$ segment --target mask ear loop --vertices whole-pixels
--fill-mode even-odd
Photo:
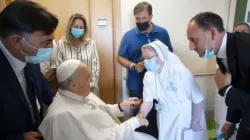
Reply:
[[[25,54],[23,50],[23,45],[21,45],[21,47],[20,52],[25,56],[27,56],[26,52]],[[26,44],[26,41],[25,41],[23,37],[22,40],[24,40]]]
[[[23,41],[27,44],[27,45],[36,50],[38,50],[38,48],[36,48],[28,43],[22,36]]]
[[[206,50],[210,52],[210,51],[214,50],[214,48],[215,40],[213,40],[212,48],[209,50],[208,49],[208,33],[207,35],[207,39],[206,46]]]
[[[38,48],[36,48],[28,43],[22,36],[22,40],[30,47],[36,50],[38,50]],[[24,56],[28,56],[25,52],[24,54],[23,48],[22,46],[20,51]]]

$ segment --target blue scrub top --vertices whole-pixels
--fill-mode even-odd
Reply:
[[[173,50],[170,39],[169,35],[166,29],[163,28],[154,24],[153,25],[153,29],[151,33],[149,34],[141,34],[137,27],[130,30],[125,34],[120,45],[119,54],[119,56],[126,58],[130,61],[136,63],[141,62],[142,60],[142,56],[141,47],[144,45],[156,40],[160,40],[162,42],[166,45],[167,45],[170,51],[173,52]],[[143,88],[143,78],[146,71],[146,69],[144,69],[144,71],[140,73],[137,72],[129,69],[127,83],[127,88],[130,90],[142,90]]]

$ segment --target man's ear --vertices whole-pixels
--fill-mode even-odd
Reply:
[[[69,83],[69,88],[74,89],[76,88],[76,84],[72,79]]]
[[[11,47],[12,46],[17,50],[21,50],[21,46],[20,45],[22,38],[18,35],[11,35],[7,38],[10,43]]]

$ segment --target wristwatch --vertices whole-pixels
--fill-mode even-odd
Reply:
[[[135,68],[136,64],[135,63],[131,63],[130,68],[130,69],[135,71]]]

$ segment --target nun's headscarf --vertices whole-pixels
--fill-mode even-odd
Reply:
[[[154,47],[154,49],[159,57],[162,61],[169,64],[169,63],[174,64],[182,64],[182,63],[177,56],[170,52],[169,51],[168,46],[167,46],[160,41],[159,40],[155,40],[157,41],[154,41],[148,44],[143,46],[142,49],[148,46],[151,46],[153,49]]]

